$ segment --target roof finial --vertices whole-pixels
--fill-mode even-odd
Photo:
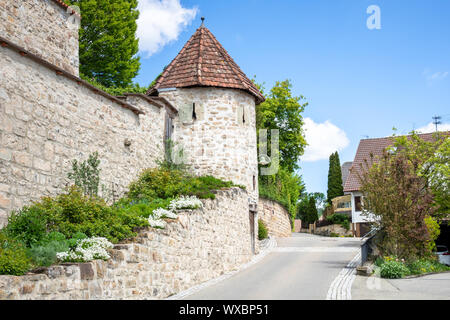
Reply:
[[[205,26],[204,25],[205,17],[201,17],[202,23],[201,22],[201,27]]]

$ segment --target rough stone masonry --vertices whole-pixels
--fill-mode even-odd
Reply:
[[[251,247],[250,225],[248,215],[248,196],[246,191],[239,188],[232,188],[217,192],[215,200],[203,200],[204,208],[191,211],[179,212],[178,220],[169,220],[166,229],[147,228],[140,231],[137,237],[125,243],[118,244],[110,251],[111,259],[107,261],[99,260],[87,263],[62,264],[43,269],[38,273],[32,273],[22,276],[12,276],[0,275],[0,300],[7,299],[78,299],[158,299],[167,297],[201,283],[217,277],[226,272],[231,271],[248,262],[253,255]]]
[[[57,0],[2,0],[0,4],[0,227],[6,223],[8,214],[43,196],[55,196],[68,184],[67,173],[73,159],[85,159],[93,152],[98,151],[101,159],[101,181],[117,198],[124,193],[128,184],[145,168],[156,166],[156,161],[164,156],[164,139],[171,138],[181,145],[188,155],[187,160],[196,174],[210,174],[245,186],[247,191],[237,188],[219,192],[216,200],[206,200],[204,209],[180,214],[179,219],[170,223],[166,230],[146,229],[130,242],[116,246],[109,261],[95,261],[90,263],[53,266],[40,273],[20,277],[0,276],[0,299],[128,299],[165,297],[217,276],[246,262],[256,253],[257,213],[249,212],[249,202],[258,203],[258,170],[256,146],[255,104],[265,100],[262,96],[206,28],[200,27],[195,34],[200,37],[200,46],[190,40],[180,54],[200,50],[198,56],[203,55],[203,73],[199,70],[183,73],[184,68],[196,68],[200,66],[189,59],[174,59],[161,78],[166,80],[166,85],[148,95],[128,95],[113,97],[78,78],[78,31],[67,26],[67,6]],[[195,85],[185,88],[180,75],[195,79]]]

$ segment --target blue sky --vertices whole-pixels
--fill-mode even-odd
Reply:
[[[327,192],[328,154],[338,149],[341,162],[352,161],[360,139],[387,136],[393,133],[392,128],[396,127],[399,134],[430,125],[432,115],[441,115],[446,129],[450,121],[450,5],[449,0],[403,0],[387,1],[373,0],[309,1],[227,0],[140,0],[143,14],[139,25],[141,37],[141,72],[135,81],[147,86],[176,55],[200,24],[200,16],[206,16],[206,25],[249,77],[255,76],[269,88],[278,80],[291,79],[294,94],[305,96],[309,104],[303,115],[308,119],[310,149],[301,161],[299,173],[303,176],[308,192]],[[381,12],[381,30],[369,30],[366,25],[368,5],[379,5]]]

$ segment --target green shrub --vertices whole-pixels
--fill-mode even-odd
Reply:
[[[339,234],[332,232],[330,233],[330,237],[339,237]]]
[[[264,222],[260,219],[258,221],[258,239],[261,240],[266,239],[268,236],[268,231]]]
[[[89,237],[97,236],[106,238],[114,243],[126,238],[134,237],[136,234],[133,230],[134,228],[148,225],[147,221],[141,217],[131,212],[107,205],[104,200],[93,197],[85,196],[79,188],[73,186],[67,192],[53,198],[47,197],[36,203],[17,212],[13,218],[8,221],[7,232],[10,236],[22,241],[29,247],[41,241],[47,232],[56,231],[61,232],[68,240],[78,233],[83,233]]]
[[[345,228],[347,230],[351,229],[350,228],[350,217],[344,214],[338,213],[336,213],[331,215],[326,218],[327,220],[334,224],[338,224]]]
[[[269,176],[259,176],[259,197],[269,199],[279,203],[285,207],[289,213],[291,218],[291,227],[293,226],[293,222],[297,213],[297,204],[301,194],[304,190],[304,186],[300,176],[281,167],[277,173],[277,174]]]
[[[384,262],[382,258],[381,257],[377,257],[375,260],[374,264],[376,265],[374,266],[380,267],[381,267],[381,266]]]
[[[197,196],[199,199],[215,198],[213,191],[218,189],[231,187],[236,185],[229,181],[225,181],[209,176],[190,176],[183,171],[175,170],[170,170],[162,168],[145,169],[140,175],[138,179],[130,184],[128,196],[129,200],[137,200],[146,199],[152,201],[159,198],[162,199],[174,198],[181,195]]]
[[[4,232],[0,232],[0,274],[11,275],[23,275],[30,269],[31,265],[31,260],[27,257],[25,247],[20,243],[17,240],[9,238]]]
[[[417,275],[418,274],[437,272],[450,271],[450,267],[444,265],[440,263],[439,263],[437,259],[427,258],[422,258],[424,259],[419,259],[410,263],[406,264],[411,274]]]
[[[28,247],[40,241],[44,237],[48,230],[54,224],[55,218],[53,212],[44,209],[40,203],[36,203],[32,205],[24,207],[19,211],[13,211],[9,217],[7,226],[4,229],[5,233],[10,237],[14,238]]]
[[[78,240],[88,238],[85,234],[81,233],[77,233],[70,239],[66,239],[63,233],[56,232],[52,232],[47,234],[39,243],[27,249],[27,255],[33,262],[34,266],[49,266],[56,263],[57,261],[56,253],[68,251],[71,248],[75,247]]]
[[[409,271],[405,264],[399,261],[391,260],[387,261],[386,261],[381,265],[380,270],[380,274],[382,278],[388,278],[392,279],[401,278],[409,274]]]
[[[430,216],[426,216],[424,220],[426,225],[427,229],[430,239],[427,243],[428,250],[431,255],[434,250],[436,249],[435,240],[439,237],[440,233],[440,227],[438,222],[434,218]]]

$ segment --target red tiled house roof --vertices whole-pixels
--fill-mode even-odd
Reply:
[[[165,69],[153,87],[146,94],[153,95],[157,94],[157,90],[167,88],[180,88],[204,86],[240,89],[249,93],[254,96],[257,105],[265,100],[263,96],[254,84],[247,77],[209,30],[205,27],[201,26],[188,41],[176,57]]]
[[[344,192],[349,192],[356,191],[360,190],[361,185],[357,175],[362,171],[360,165],[363,165],[364,160],[370,161],[371,156],[369,155],[373,154],[374,158],[374,162],[376,157],[380,157],[383,155],[383,151],[389,146],[393,145],[394,141],[393,137],[383,137],[385,138],[362,139],[359,144],[350,172],[345,182],[344,187]],[[430,142],[434,140],[433,133],[427,133],[425,134],[418,134],[419,137],[424,140]],[[445,135],[450,135],[450,130],[445,132],[439,132]]]

